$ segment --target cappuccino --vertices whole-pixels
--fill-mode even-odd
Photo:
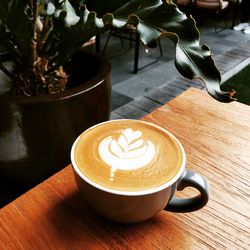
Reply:
[[[75,163],[84,176],[101,186],[114,190],[133,192],[134,191],[140,191],[152,189],[160,186],[172,180],[177,174],[182,166],[184,155],[182,147],[174,137],[166,131],[157,126],[143,121],[119,120],[115,120],[99,124],[87,130],[81,134],[75,144],[74,153]]]

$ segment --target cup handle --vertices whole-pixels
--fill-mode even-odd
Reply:
[[[199,195],[189,198],[178,198],[174,197],[172,198],[164,209],[165,210],[173,212],[180,212],[182,213],[195,211],[200,209],[206,205],[209,199],[209,184],[207,180],[203,177],[195,172],[190,170],[186,170],[182,176],[181,179],[178,184],[177,189],[178,190],[182,190],[187,187],[192,187],[198,190],[200,193]]]

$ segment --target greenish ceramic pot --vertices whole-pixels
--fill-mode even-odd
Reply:
[[[40,182],[44,180],[70,163],[70,149],[73,142],[80,133],[89,127],[95,124],[109,119],[111,107],[110,63],[105,59],[99,55],[88,53],[80,50],[72,59],[72,62],[66,67],[67,71],[72,72],[69,83],[69,89],[59,94],[27,98],[28,97],[4,96],[0,97],[0,192],[0,206],[2,206]]]

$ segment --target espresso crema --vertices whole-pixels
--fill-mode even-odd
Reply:
[[[182,166],[183,158],[183,153],[177,141],[168,133],[146,122],[131,120],[118,120],[110,122],[106,122],[91,128],[81,134],[75,146],[74,156],[76,164],[80,170],[87,178],[100,185],[114,190],[129,191],[139,191],[151,189],[162,185],[169,181],[176,176]]]

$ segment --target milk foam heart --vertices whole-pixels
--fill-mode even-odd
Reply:
[[[105,163],[111,167],[111,173],[110,180],[114,180],[113,179],[116,169],[127,170],[134,170],[145,166],[150,163],[153,159],[155,155],[156,150],[154,144],[149,140],[144,140],[142,137],[142,132],[139,130],[134,131],[131,127],[123,130],[117,140],[111,136],[103,139],[100,143],[98,148],[100,156]]]

